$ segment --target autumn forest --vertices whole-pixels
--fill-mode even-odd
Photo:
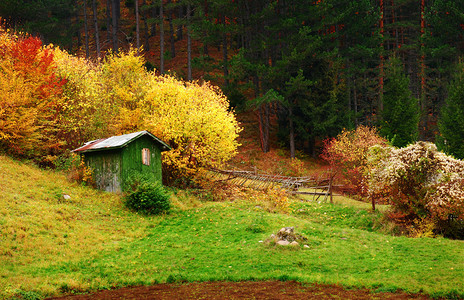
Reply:
[[[353,128],[360,124],[381,126],[384,130],[383,135],[390,139],[396,136],[397,146],[403,146],[416,139],[436,141],[446,130],[439,130],[440,112],[450,94],[451,82],[461,80],[462,67],[459,63],[464,50],[463,37],[464,30],[463,3],[443,0],[399,1],[380,0],[272,1],[243,1],[239,0],[197,1],[186,0],[142,1],[85,1],[51,0],[29,3],[17,1],[1,1],[0,12],[5,27],[24,31],[41,38],[44,43],[52,43],[79,55],[93,59],[103,56],[110,50],[117,52],[130,46],[140,49],[146,60],[145,66],[158,72],[173,74],[187,80],[194,79],[206,80],[218,84],[236,109],[253,109],[258,110],[262,151],[269,150],[269,126],[277,126],[280,141],[289,147],[293,156],[296,148],[314,154],[316,141],[339,133],[342,128]],[[273,118],[277,120],[276,125],[269,121]],[[402,124],[404,120],[410,120],[409,124]]]
[[[314,289],[301,298],[333,296],[335,286],[341,298],[456,299],[464,297],[464,254],[462,250],[464,227],[464,1],[439,0],[0,0],[0,299],[42,299],[55,296],[107,292],[119,299],[118,292],[131,292],[138,300],[137,289],[166,287],[170,298],[185,287],[190,298],[259,297],[264,290],[274,297],[296,296],[303,288]],[[274,282],[298,287],[287,290],[271,288]],[[209,283],[223,285],[219,290],[211,287]]]

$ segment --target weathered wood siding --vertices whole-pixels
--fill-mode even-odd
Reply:
[[[85,160],[88,166],[92,168],[97,188],[103,190],[111,192],[121,192],[122,188],[121,183],[121,171],[123,166],[121,156],[121,149],[117,149],[115,150],[104,151],[90,152],[85,154]]]

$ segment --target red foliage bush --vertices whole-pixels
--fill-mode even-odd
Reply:
[[[323,151],[321,157],[329,163],[333,171],[342,177],[346,184],[350,185],[357,195],[367,195],[367,178],[369,166],[367,157],[369,149],[375,145],[379,145],[386,146],[387,142],[385,139],[379,136],[376,129],[360,125],[356,130],[349,131],[345,130],[340,133],[337,137],[325,140]]]
[[[41,99],[47,99],[56,94],[60,94],[65,81],[55,76],[55,71],[56,67],[53,60],[53,52],[46,48],[43,48],[42,42],[39,38],[33,37],[17,37],[9,41],[9,43],[0,44],[0,53],[3,58],[10,61],[13,68],[20,76],[27,80],[35,83],[36,91],[37,92],[36,96]]]
[[[17,156],[33,156],[37,157],[56,154],[62,147],[56,127],[62,104],[59,100],[62,93],[65,81],[57,77],[55,73],[56,67],[53,60],[53,52],[49,49],[43,47],[40,39],[33,37],[27,37],[14,35],[4,32],[0,29],[0,131],[0,146],[10,153]]]

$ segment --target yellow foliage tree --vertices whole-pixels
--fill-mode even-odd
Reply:
[[[137,56],[137,49],[131,49],[127,52],[111,53],[107,55],[102,64],[101,80],[105,90],[104,93],[111,105],[111,110],[113,117],[112,126],[112,130],[117,133],[124,133],[133,131],[144,126],[143,115],[140,105],[149,87],[150,81],[149,79],[150,75],[144,67],[144,60],[141,56]]]
[[[354,191],[360,195],[365,195],[367,192],[367,178],[369,171],[368,154],[371,147],[375,145],[380,145],[385,146],[387,142],[385,139],[379,136],[376,129],[360,125],[354,130],[344,130],[335,138],[329,139],[324,142],[324,149],[321,157],[329,163],[335,173],[339,173],[345,180],[349,184],[355,189]]]
[[[179,179],[188,181],[204,167],[220,165],[235,155],[238,144],[237,139],[240,129],[233,112],[229,110],[229,102],[219,89],[207,83],[201,84],[197,82],[185,82],[170,76],[158,76],[153,72],[145,71],[143,58],[136,55],[136,51],[132,49],[125,53],[109,54],[102,63],[101,82],[103,86],[103,93],[112,104],[112,112],[114,117],[111,123],[113,127],[112,131],[122,134],[139,130],[148,130],[165,141],[172,147],[171,151],[163,153],[163,168],[165,180],[170,184]]]
[[[178,178],[189,179],[203,167],[218,166],[233,156],[238,146],[236,139],[240,129],[227,100],[220,90],[207,83],[185,82],[170,76],[156,76],[154,72],[146,72],[143,58],[137,55],[134,49],[116,54],[109,53],[101,63],[94,63],[73,56],[53,46],[43,47],[41,41],[35,38],[16,36],[0,31],[0,145],[17,153],[38,158],[52,157],[66,149],[71,149],[90,139],[132,132],[136,130],[148,130],[169,143],[173,150],[164,155],[163,160],[166,178],[171,183]]]
[[[177,178],[188,178],[198,172],[200,167],[213,166],[219,166],[236,154],[236,150],[239,144],[236,139],[240,130],[239,126],[232,111],[229,110],[229,103],[226,97],[216,88],[207,83],[201,84],[197,82],[184,82],[169,76],[160,77],[152,76],[150,87],[143,104],[143,108],[146,113],[146,127],[156,135],[168,142],[173,149],[165,154],[163,160],[164,170],[167,180],[171,181]]]
[[[38,139],[37,131],[38,127],[35,122],[38,111],[36,107],[31,104],[32,100],[31,91],[24,79],[15,72],[10,66],[6,66],[9,62],[3,59],[0,63],[0,145],[10,148],[8,152],[18,154],[28,154],[33,151],[35,143]]]
[[[107,89],[102,81],[102,69],[100,64],[93,63],[85,59],[76,57],[58,48],[53,48],[54,56],[57,67],[56,73],[61,77],[66,79],[66,83],[63,87],[63,95],[60,100],[63,108],[59,118],[59,127],[63,137],[66,141],[68,148],[74,148],[91,139],[113,134],[110,128],[114,118],[113,111],[113,104],[107,94]]]

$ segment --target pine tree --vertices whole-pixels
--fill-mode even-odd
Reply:
[[[344,63],[343,70],[340,75],[346,84],[348,102],[345,107],[350,111],[349,119],[350,125],[358,126],[360,124],[370,125],[374,122],[373,117],[373,113],[378,104],[379,68],[381,49],[381,38],[379,28],[380,15],[378,11],[377,1],[367,0],[332,0],[333,4],[337,9],[333,12],[332,20],[329,24],[332,29],[337,43],[334,48],[338,49],[338,52]],[[326,23],[327,18],[323,19]]]
[[[441,110],[438,124],[440,132],[440,134],[437,138],[437,143],[439,148],[449,154],[453,155],[457,158],[464,159],[464,145],[463,141],[464,133],[464,63],[460,62],[455,73],[454,79],[451,83],[448,90],[449,95],[444,105]]]
[[[380,127],[380,134],[391,141],[392,144],[397,147],[403,147],[417,140],[418,134],[419,111],[418,100],[412,96],[409,86],[409,79],[405,74],[403,63],[397,57],[392,55],[386,65],[385,72],[385,79],[383,97],[383,110],[379,113],[381,114]]]
[[[462,38],[464,31],[464,2],[451,0],[433,0],[426,8],[424,17],[426,25],[422,41],[426,67],[425,72],[425,96],[427,100],[426,115],[428,119],[427,126],[436,129],[431,126],[435,124],[438,114],[448,95],[447,87],[452,79],[454,70],[459,58],[464,54],[464,45],[462,42]]]
[[[76,30],[76,26],[72,21],[73,17],[78,12],[80,1],[66,0],[51,0],[33,1],[11,0],[6,1],[2,0],[0,3],[0,15],[2,19],[2,25],[13,28],[18,31],[22,31],[27,32],[33,35],[40,36],[44,43],[49,43],[60,44],[70,48],[72,42],[73,34]]]

